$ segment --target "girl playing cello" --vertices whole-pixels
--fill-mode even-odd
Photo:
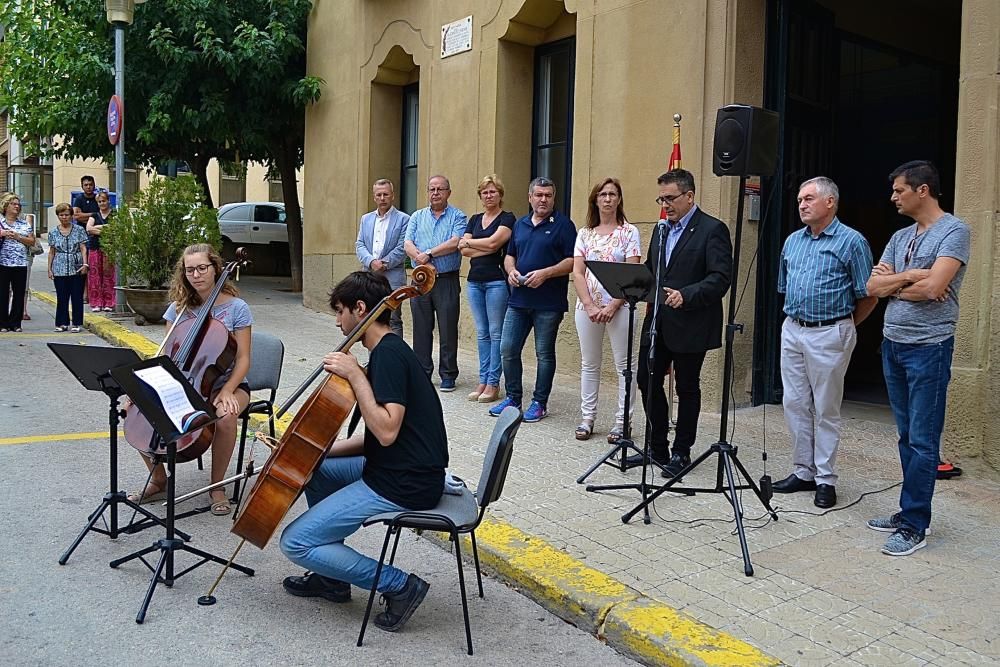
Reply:
[[[249,403],[249,387],[245,380],[251,362],[251,326],[253,321],[249,305],[238,296],[239,292],[231,282],[227,281],[212,308],[211,316],[222,323],[236,337],[237,351],[232,367],[215,381],[209,398],[221,418],[216,424],[214,438],[211,443],[212,457],[210,479],[213,484],[224,479],[236,444],[238,417]],[[164,314],[168,327],[179,318],[179,322],[196,317],[214,289],[217,280],[223,269],[222,259],[209,244],[195,244],[186,248],[177,264],[170,288],[170,304]],[[166,488],[166,473],[162,464],[155,465],[144,455],[143,460],[153,473],[144,493],[128,496],[133,502],[146,503],[164,497]],[[224,486],[211,491],[211,512],[216,515],[228,515],[231,510]]]

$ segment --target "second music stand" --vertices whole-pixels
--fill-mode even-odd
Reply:
[[[149,586],[136,618],[136,623],[142,624],[157,585],[161,582],[171,588],[176,579],[208,562],[226,565],[228,560],[193,547],[176,538],[174,525],[176,444],[179,439],[218,420],[213,408],[194,388],[168,356],[162,356],[111,370],[111,374],[153,428],[158,443],[155,447],[165,452],[167,472],[165,538],[155,542],[150,546],[119,559],[110,562],[110,567],[115,568],[134,559],[140,559],[152,572]],[[188,401],[196,412],[204,413],[201,418],[183,421],[184,429],[177,426],[157,393],[138,376],[135,371],[161,367],[182,387]],[[176,551],[185,551],[202,559],[178,573],[174,569],[174,557]],[[160,551],[160,558],[154,568],[143,557],[155,551]],[[230,567],[251,576],[255,573],[252,569],[233,563]]]

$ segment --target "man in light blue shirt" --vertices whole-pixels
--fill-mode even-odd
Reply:
[[[862,234],[840,222],[836,215],[839,202],[839,189],[830,178],[818,177],[803,182],[797,197],[799,215],[806,228],[792,233],[785,241],[779,265],[778,289],[785,297],[781,344],[781,372],[784,414],[792,442],[793,471],[788,477],[774,484],[776,494],[815,490],[814,505],[827,509],[835,505],[837,476],[834,470],[839,443],[844,379],[857,338],[856,327],[874,308],[877,299],[868,295],[866,284],[873,255]]]
[[[457,357],[460,292],[459,273],[462,257],[458,249],[458,242],[464,234],[468,224],[465,212],[448,204],[451,193],[450,182],[445,176],[435,175],[429,179],[427,187],[429,206],[413,213],[406,228],[404,249],[414,266],[430,264],[437,270],[435,285],[427,294],[409,299],[413,321],[413,348],[422,367],[429,377],[433,374],[432,346],[435,315],[438,323],[440,391],[445,392],[454,391],[458,374]]]

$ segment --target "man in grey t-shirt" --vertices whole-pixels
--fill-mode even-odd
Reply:
[[[891,299],[886,311],[882,349],[883,369],[899,436],[899,450],[903,473],[899,514],[868,521],[869,528],[892,533],[881,552],[895,556],[908,555],[926,545],[925,536],[931,517],[931,502],[936,478],[959,304],[958,295],[970,254],[970,231],[964,223],[939,207],[940,180],[936,168],[928,161],[914,161],[903,164],[890,175],[893,202],[901,214],[911,217],[916,223],[894,233],[867,283],[868,294]]]

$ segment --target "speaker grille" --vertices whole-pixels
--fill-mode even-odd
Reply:
[[[721,161],[732,161],[741,153],[745,146],[745,131],[740,122],[732,118],[727,118],[720,123],[717,129],[715,144],[715,151]]]

